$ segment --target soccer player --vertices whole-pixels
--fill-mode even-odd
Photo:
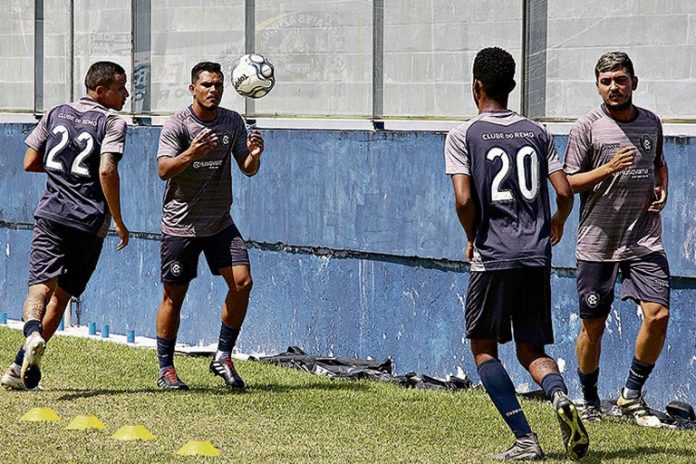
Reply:
[[[481,381],[487,393],[516,438],[514,444],[505,452],[492,456],[498,460],[536,460],[545,458],[536,436],[531,429],[516,397],[514,385],[498,357],[498,344],[510,341],[514,331],[517,359],[530,373],[552,403],[559,421],[566,451],[574,460],[583,457],[588,449],[589,439],[575,406],[567,397],[567,389],[555,361],[545,353],[544,345],[553,343],[550,291],[551,247],[561,239],[565,222],[572,208],[573,194],[557,155],[552,137],[544,127],[507,109],[509,93],[514,89],[515,62],[509,53],[497,47],[482,49],[475,58],[473,66],[473,96],[479,111],[477,116],[453,129],[447,136],[445,147],[446,173],[452,176],[457,214],[468,239],[466,253],[471,269],[465,312],[467,334]],[[551,218],[547,177],[556,192],[557,211]]]
[[[564,167],[574,192],[580,192],[581,204],[577,243],[577,288],[579,300],[581,327],[576,346],[579,379],[585,402],[583,416],[588,420],[601,420],[600,401],[597,388],[602,337],[614,297],[614,287],[619,269],[622,275],[621,300],[631,299],[639,304],[644,316],[636,339],[633,358],[626,382],[616,402],[625,414],[634,416],[639,425],[659,426],[659,419],[651,414],[642,396],[642,387],[653,369],[664,345],[669,315],[670,287],[670,272],[661,237],[661,211],[666,204],[668,188],[668,171],[663,152],[663,135],[659,118],[651,112],[633,105],[632,94],[638,83],[631,60],[625,52],[609,52],[600,57],[595,68],[596,86],[604,103],[576,121],[571,130],[564,163]]]
[[[202,62],[192,67],[190,90],[194,102],[168,119],[161,133],[157,156],[159,177],[167,182],[164,195],[161,246],[161,279],[164,285],[163,296],[157,315],[157,347],[160,369],[157,385],[164,389],[188,389],[187,385],[179,378],[174,367],[174,353],[182,306],[190,281],[197,276],[198,256],[203,252],[213,275],[222,275],[229,289],[222,307],[222,318],[217,351],[209,367],[211,373],[221,377],[230,389],[243,389],[245,384],[237,372],[230,356],[246,314],[252,282],[249,259],[245,243],[230,214],[232,198],[231,156],[246,176],[254,176],[260,168],[260,157],[264,149],[264,142],[258,131],[247,133],[243,119],[238,113],[219,106],[224,91],[224,77],[219,63]]]
[[[28,146],[24,158],[24,170],[31,172],[45,172],[47,176],[46,190],[39,202],[36,211],[29,261],[28,295],[23,306],[24,333],[26,340],[12,364],[0,381],[8,389],[35,389],[41,378],[40,364],[46,343],[55,332],[71,297],[82,294],[97,264],[112,217],[120,240],[116,250],[124,248],[129,242],[129,232],[122,219],[120,204],[120,182],[117,166],[123,154],[127,123],[108,109],[121,110],[128,96],[126,72],[120,65],[110,62],[97,62],[90,67],[85,77],[86,95],[76,102],[57,105],[46,114],[25,141]]]

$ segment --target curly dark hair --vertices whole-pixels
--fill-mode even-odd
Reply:
[[[600,57],[595,67],[595,75],[597,80],[600,73],[604,72],[613,71],[622,67],[629,73],[631,77],[635,76],[633,64],[628,55],[622,51],[614,51],[606,53]]]
[[[473,66],[473,78],[481,82],[485,90],[488,97],[496,101],[504,101],[515,86],[514,76],[515,72],[515,62],[510,53],[498,47],[490,47],[480,50],[476,55]]]
[[[202,72],[207,72],[220,74],[224,79],[224,75],[222,71],[220,63],[204,61],[197,64],[192,68],[191,73],[191,84],[195,84],[198,78]]]

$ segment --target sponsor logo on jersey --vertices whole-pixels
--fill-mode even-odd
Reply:
[[[591,292],[586,295],[585,299],[587,306],[591,308],[595,308],[599,305],[600,299],[599,294],[596,292]]]
[[[652,138],[648,135],[643,135],[640,140],[640,146],[641,150],[643,153],[648,155],[653,153],[655,144]]]
[[[621,144],[617,142],[618,143],[603,143],[601,148],[603,149],[601,150],[616,150],[620,148]]]
[[[223,160],[212,160],[210,161],[193,161],[192,165],[194,169],[204,168],[213,169],[219,169],[223,164]]]

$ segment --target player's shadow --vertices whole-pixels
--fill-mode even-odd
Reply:
[[[253,384],[242,390],[227,389],[223,386],[201,386],[189,385],[189,391],[170,391],[161,389],[157,387],[117,389],[69,388],[51,389],[55,392],[65,392],[55,399],[59,401],[69,401],[80,399],[104,396],[112,396],[127,395],[135,393],[146,393],[171,395],[193,393],[208,393],[214,395],[252,395],[256,393],[284,393],[308,390],[343,391],[364,391],[370,389],[366,384],[354,382],[315,382],[307,384],[290,385],[284,384]]]
[[[640,462],[642,458],[646,458],[653,455],[666,455],[667,458],[674,458],[683,459],[687,456],[690,456],[693,451],[687,448],[665,447],[639,446],[633,446],[629,445],[625,448],[609,451],[593,451],[590,444],[590,449],[587,455],[578,462],[585,464],[597,464],[605,462],[612,462],[617,460],[624,461],[633,461]],[[547,459],[562,461],[568,461],[568,456],[564,453],[546,453]]]

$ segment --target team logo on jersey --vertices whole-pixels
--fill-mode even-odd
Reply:
[[[170,270],[171,272],[174,277],[178,277],[182,274],[183,267],[180,262],[175,262],[170,265]]]
[[[230,142],[230,137],[228,134],[224,134],[222,138],[222,145],[224,146],[228,146]]]
[[[596,308],[599,304],[600,300],[599,294],[596,292],[591,292],[586,295],[586,296],[585,300],[588,307],[592,308]]]
[[[644,154],[652,154],[654,149],[654,145],[655,145],[653,140],[650,136],[646,135],[643,135],[640,140],[640,146]]]

